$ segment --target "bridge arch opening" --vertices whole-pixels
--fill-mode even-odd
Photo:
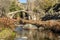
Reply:
[[[14,13],[13,19],[17,19],[18,16],[21,18],[28,20],[29,20],[29,14],[26,12],[21,12],[23,11],[19,12],[15,14]]]

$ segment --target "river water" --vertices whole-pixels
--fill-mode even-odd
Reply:
[[[60,36],[56,36],[58,35],[49,30],[22,30],[19,32],[17,32],[15,40],[60,40]]]

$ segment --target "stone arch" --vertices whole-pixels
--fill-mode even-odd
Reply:
[[[20,10],[18,11],[12,12],[7,14],[7,17],[12,18],[17,14],[20,13],[21,14],[20,17],[23,18],[23,16],[26,17],[27,20],[29,16],[31,16],[28,11]]]
[[[17,15],[18,14],[20,18],[23,18],[29,20],[28,16],[29,18],[29,14],[26,12],[21,12],[23,11],[19,12],[15,14],[14,14],[13,18],[12,16],[13,19],[15,15]]]

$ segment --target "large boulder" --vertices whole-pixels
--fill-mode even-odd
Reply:
[[[25,29],[37,29],[37,26],[31,24],[27,24],[22,27]]]

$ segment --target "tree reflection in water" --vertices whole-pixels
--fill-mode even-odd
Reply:
[[[24,30],[19,34],[20,38],[22,37],[23,38],[27,38],[27,40],[59,40],[56,35],[56,33],[55,35],[52,31],[48,30],[49,31],[45,30],[44,31],[38,30]]]

